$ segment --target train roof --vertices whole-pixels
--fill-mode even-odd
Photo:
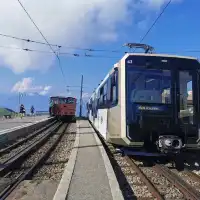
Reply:
[[[176,58],[187,59],[191,60],[198,61],[198,59],[194,57],[186,56],[173,55],[167,54],[161,54],[145,53],[127,53],[115,64],[114,65],[104,78],[95,90],[95,92],[98,91],[98,90],[104,83],[109,76],[114,70],[114,68],[119,67],[121,64],[121,62],[125,62],[125,59],[129,57],[130,56],[148,56],[161,57]],[[94,97],[94,92],[93,92],[90,98],[90,99]]]
[[[164,57],[179,58],[186,59],[199,60],[196,58],[187,56],[183,56],[168,54],[154,54],[150,53],[152,54],[144,53],[126,53],[122,58],[121,60],[125,59],[129,56],[135,55],[138,56],[149,56],[160,57]]]
[[[75,97],[67,96],[50,96],[50,98],[72,98],[77,99]]]
[[[176,58],[185,59],[192,60],[196,61],[194,60],[198,61],[198,59],[194,57],[184,56],[175,55],[165,54],[154,54],[150,53],[152,54],[148,53],[127,53],[115,64],[114,65],[110,71],[109,70],[109,74],[113,72],[115,67],[117,67],[122,63],[120,62],[124,62],[126,58],[128,58],[130,56],[150,56],[154,57],[152,56],[157,57]]]

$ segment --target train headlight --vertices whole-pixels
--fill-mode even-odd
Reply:
[[[170,135],[166,135],[164,136],[160,136],[158,142],[158,146],[161,152],[175,151],[180,150],[183,146],[181,138],[180,138],[177,136]]]
[[[164,144],[169,147],[172,146],[172,141],[170,139],[166,139],[165,141],[164,139]]]

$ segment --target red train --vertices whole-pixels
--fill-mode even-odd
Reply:
[[[65,97],[57,96],[54,96],[50,97],[50,105],[49,110],[50,116],[54,116],[58,119],[64,121],[70,121],[75,120],[76,110],[76,105],[77,99],[73,97]]]

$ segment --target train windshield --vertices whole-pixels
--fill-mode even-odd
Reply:
[[[59,103],[59,99],[55,97],[51,97],[50,100],[50,104],[58,104]]]
[[[70,97],[66,98],[56,97],[51,97],[50,100],[50,104],[74,104],[75,102],[75,98]]]
[[[73,98],[61,98],[60,101],[61,104],[74,104],[75,103],[75,99]]]
[[[171,71],[169,70],[165,70],[149,69],[138,67],[127,67],[126,79],[127,81],[127,98],[129,101],[129,103],[151,103],[170,104],[171,102]]]

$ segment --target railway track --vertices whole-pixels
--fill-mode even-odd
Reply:
[[[174,199],[181,200],[200,200],[200,176],[197,175],[189,170],[185,170],[180,172],[173,168],[172,169],[164,165],[160,164],[156,164],[150,167],[145,167],[141,161],[137,161],[130,157],[120,157],[115,155],[115,158],[120,165],[122,164],[122,169],[123,173],[128,181],[132,190],[132,193],[128,194],[125,199],[136,199],[145,200],[149,199],[166,200],[176,200]]]
[[[2,162],[2,160],[4,156],[4,155],[9,154],[13,149],[16,153],[19,149],[19,151],[25,146],[23,145],[28,145],[28,142],[31,142],[31,140],[38,136],[40,134],[46,130],[50,127],[54,125],[57,122],[55,121],[52,122],[45,126],[37,130],[32,133],[30,133],[30,134],[23,137],[18,138],[13,144],[9,144],[9,145],[1,149],[0,150],[0,162]]]
[[[48,157],[58,144],[62,138],[69,124],[65,124],[57,123],[45,131],[45,135],[41,136],[38,140],[34,141],[29,147],[25,149],[20,153],[14,156],[10,159],[8,164],[3,166],[0,171],[1,177],[1,181],[0,190],[1,188],[0,198],[1,200],[6,199],[11,192],[24,180],[29,178],[32,177],[37,168],[39,168],[45,160]]]
[[[13,148],[11,149],[13,150],[4,152],[4,153],[0,158],[1,163],[0,167],[0,176],[3,176],[11,170],[12,170],[27,156],[32,152],[36,151],[36,149],[42,145],[52,134],[55,131],[61,126],[61,123],[57,123],[47,128],[44,132],[40,132],[40,134],[33,138],[31,138],[31,140],[27,142],[29,144],[24,143],[23,146],[24,147],[18,146],[17,148]]]
[[[67,131],[63,135],[60,140],[58,145],[56,147],[51,153],[47,159],[40,168],[36,169],[32,178],[32,180],[53,180],[55,184],[56,181],[58,184],[63,174],[65,167],[65,166],[69,159],[73,145],[75,141],[76,133],[76,125],[74,122],[67,127]]]
[[[169,166],[155,163],[149,167],[144,166],[143,161],[137,161],[129,156],[122,157],[121,154],[117,153],[112,145],[104,141],[99,134],[100,141],[102,141],[103,145],[107,152],[114,170],[120,186],[122,192],[125,200],[180,200],[195,200],[200,199],[200,176],[189,170],[179,171]]]
[[[154,167],[154,168],[158,173],[159,174],[167,178],[171,183],[172,184],[181,191],[185,198],[185,199],[196,200],[200,199],[200,194],[197,188],[198,187],[194,187],[194,177],[193,178],[192,174],[195,176],[192,172],[188,171],[185,171],[179,172],[175,169],[170,169],[167,167],[163,165],[158,165],[157,163]],[[188,181],[189,179],[184,179],[187,173],[187,177],[190,178],[190,182],[190,183]],[[198,182],[195,181],[198,185],[200,184],[200,180],[196,181]],[[189,176],[188,176],[190,173],[191,177]],[[195,179],[197,180],[197,175]],[[191,183],[192,183],[193,183],[192,186]]]

